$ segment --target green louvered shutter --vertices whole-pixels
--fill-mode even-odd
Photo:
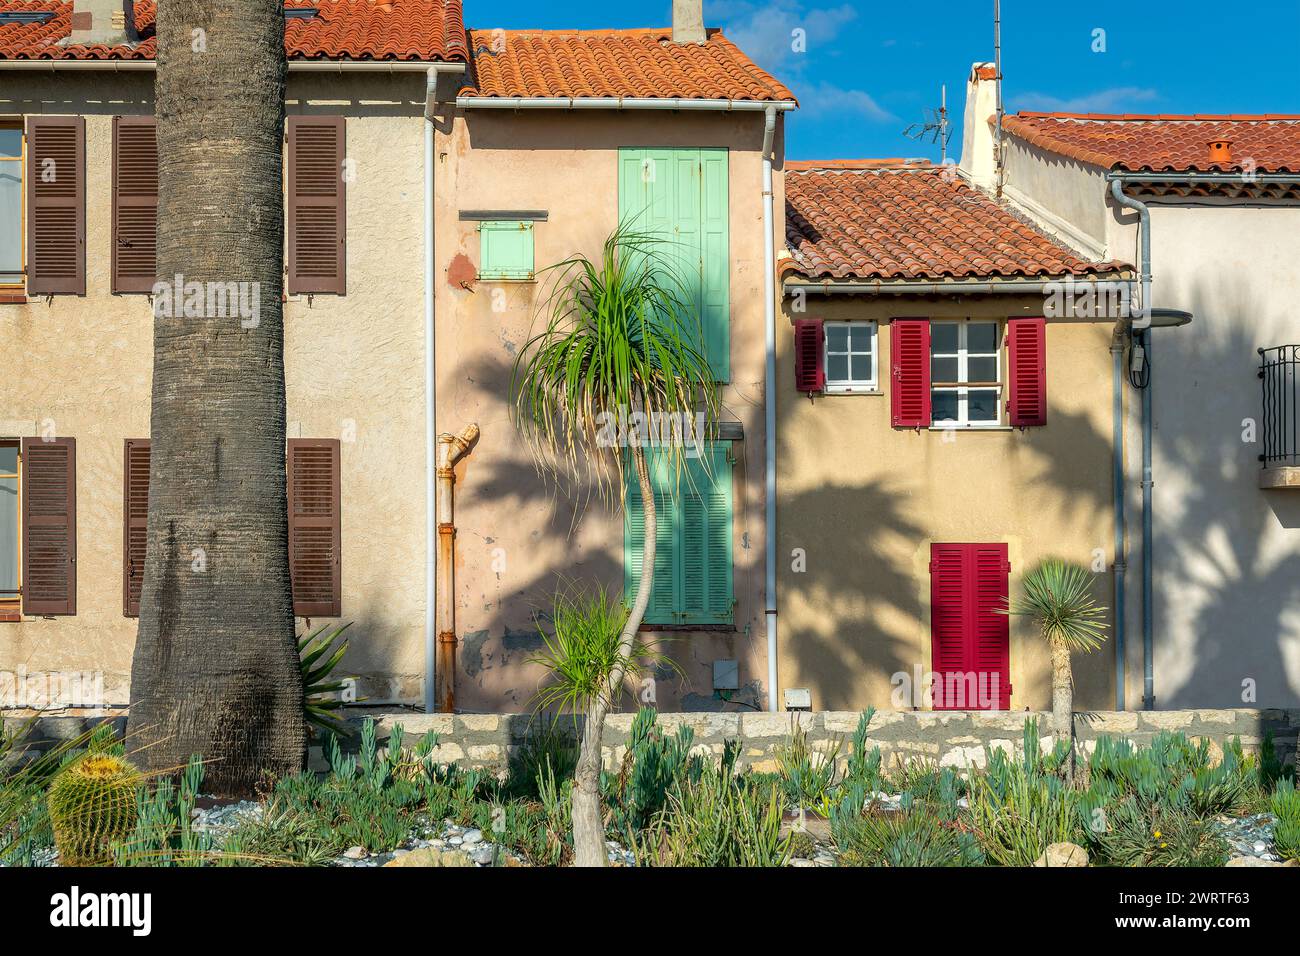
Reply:
[[[732,477],[727,444],[712,446],[708,470],[698,461],[689,461],[675,483],[662,457],[651,456],[652,478],[656,491],[657,517],[657,542],[654,585],[645,624],[682,625],[728,624],[734,622],[732,560]],[[632,601],[637,586],[643,552],[643,515],[639,490],[629,471],[624,548],[625,600]]]
[[[619,219],[637,231],[666,239],[665,254],[672,256],[669,268],[685,286],[684,292],[700,316],[706,353],[718,381],[729,381],[729,233],[728,153],[727,149],[621,149],[619,160]]]

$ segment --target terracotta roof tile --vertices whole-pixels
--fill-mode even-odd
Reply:
[[[670,29],[584,31],[478,30],[469,31],[475,69],[461,95],[487,97],[597,98],[614,97],[735,99],[761,101],[795,101],[791,91],[757,66],[719,31],[710,30],[705,44],[673,44]]]
[[[1244,160],[1251,159],[1259,172],[1300,172],[1300,115],[1121,115],[1023,112],[1003,117],[1005,131],[1039,148],[1110,169],[1130,171],[1242,171]],[[1208,144],[1212,140],[1231,140],[1232,163],[1223,164],[1210,162]]]
[[[430,61],[441,60],[464,61],[468,57],[460,0],[288,0],[287,7],[316,7],[319,13],[315,17],[286,19],[286,51],[290,59],[393,60]],[[138,46],[70,45],[63,43],[71,34],[72,0],[0,0],[0,12],[49,11],[56,15],[46,23],[0,24],[0,59],[91,59],[152,60],[156,54],[155,24],[156,4],[153,0],[138,0],[134,5],[136,25],[142,38]]]
[[[1126,268],[1121,262],[1091,263],[1054,241],[956,175],[954,167],[937,167],[921,161],[883,166],[869,160],[856,163],[837,162],[786,164],[786,239],[792,255],[784,270],[813,279],[918,279],[1028,277],[1108,273]]]

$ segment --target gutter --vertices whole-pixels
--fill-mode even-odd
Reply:
[[[811,293],[884,295],[893,294],[1018,294],[1045,293],[1064,282],[1065,275],[1039,279],[1014,279],[991,282],[958,280],[943,282],[923,280],[873,281],[810,280],[790,279],[782,283],[785,294],[800,290]],[[1090,281],[1131,282],[1133,278],[1117,273],[1104,275],[1072,276],[1077,287]]]
[[[1234,174],[1218,173],[1206,173],[1191,171],[1180,173],[1137,173],[1114,171],[1106,173],[1105,181],[1134,184],[1178,184],[1189,183],[1250,185],[1259,183],[1300,184],[1300,173],[1276,173],[1258,172],[1248,175],[1243,172]]]
[[[767,642],[768,686],[768,711],[778,712],[778,641],[777,618],[776,543],[777,514],[776,487],[776,314],[777,288],[775,266],[773,162],[772,157],[776,126],[777,107],[770,105],[765,112],[764,135],[762,150],[762,187],[764,240],[765,372],[764,404],[765,424],[764,442],[765,464],[765,616]]]
[[[1124,345],[1122,332],[1117,332],[1110,347],[1112,358],[1112,426],[1114,551],[1113,572],[1114,580],[1115,680],[1116,711],[1124,711],[1126,707],[1126,607],[1125,492],[1124,422],[1123,401],[1124,363]]]
[[[783,112],[797,109],[797,103],[786,101],[773,101],[714,99],[627,97],[513,97],[457,96],[456,106],[461,109],[553,109],[576,110],[584,109],[647,110],[706,110],[736,112]]]
[[[363,61],[341,60],[299,60],[289,59],[287,66],[289,72],[372,73],[427,73],[430,69],[450,73],[465,73],[467,66],[463,63],[432,61]],[[157,66],[155,60],[84,60],[43,58],[39,59],[0,59],[0,70],[22,70],[56,72],[61,71],[128,72],[153,72]]]

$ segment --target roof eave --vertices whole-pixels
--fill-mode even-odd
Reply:
[[[553,109],[570,110],[591,109],[622,110],[653,109],[676,110],[708,110],[728,112],[743,111],[752,112],[773,109],[781,113],[797,109],[797,102],[786,100],[750,100],[719,98],[600,97],[521,97],[467,96],[463,95],[456,98],[456,107],[464,109]]]

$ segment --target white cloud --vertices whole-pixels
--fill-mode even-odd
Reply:
[[[1105,113],[1126,112],[1129,105],[1157,100],[1160,96],[1155,89],[1136,87],[1114,87],[1071,98],[1062,98],[1038,92],[1032,92],[1009,96],[1008,99],[1016,110],[1055,112],[1082,112]]]
[[[748,0],[716,0],[706,6],[706,22],[720,24],[729,38],[752,59],[769,72],[781,70],[800,72],[808,60],[816,58],[821,47],[834,41],[845,27],[859,15],[851,3],[825,7],[808,7],[799,0],[769,0],[763,4]],[[799,53],[795,49],[795,30],[802,30],[807,49]]]
[[[807,116],[823,116],[834,113],[843,116],[857,116],[873,122],[895,122],[898,118],[884,108],[867,91],[842,88],[829,83],[800,85],[796,91],[800,104],[799,114]]]

